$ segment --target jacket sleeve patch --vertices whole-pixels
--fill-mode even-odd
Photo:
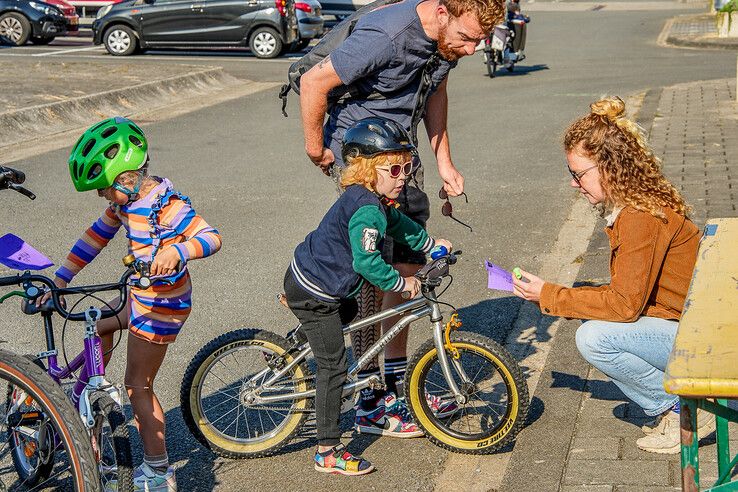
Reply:
[[[377,241],[379,233],[377,229],[369,228],[364,228],[362,236],[362,247],[367,253],[371,253],[376,252]]]

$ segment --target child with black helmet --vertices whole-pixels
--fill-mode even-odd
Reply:
[[[342,389],[348,372],[342,326],[354,318],[357,311],[356,296],[365,281],[386,291],[409,292],[413,298],[418,294],[420,287],[418,280],[412,276],[404,278],[381,258],[381,244],[386,234],[416,251],[429,252],[435,245],[452,246],[447,240],[430,238],[422,227],[397,210],[395,201],[415,167],[415,149],[406,131],[395,122],[382,118],[368,118],[359,121],[346,131],[342,147],[342,154],[348,166],[342,174],[340,183],[344,191],[317,226],[297,248],[284,280],[287,303],[300,322],[314,354],[317,365],[315,405],[318,447],[315,457],[315,469],[322,472],[361,476],[375,469],[367,460],[351,455],[340,442],[339,423]],[[386,413],[374,417],[383,422],[381,434],[402,437],[414,437],[422,434],[414,424]]]
[[[143,442],[144,461],[133,474],[133,490],[168,492],[177,491],[174,469],[169,464],[165,443],[164,413],[153,388],[153,383],[167,351],[168,344],[174,341],[190,313],[192,289],[187,266],[188,261],[212,255],[220,249],[221,241],[218,231],[208,225],[193,209],[188,198],[176,191],[169,179],[148,175],[148,142],[141,128],[128,118],[114,117],[102,121],[89,128],[75,144],[68,162],[72,181],[77,191],[93,191],[110,202],[102,215],[77,242],[56,274],[55,284],[61,288],[65,287],[82,268],[94,259],[122,227],[126,229],[129,250],[137,259],[151,262],[152,285],[148,289],[133,287],[129,290],[128,309],[122,311],[118,318],[102,319],[97,326],[106,355],[113,345],[113,334],[123,326],[129,331],[125,381],[137,426]],[[106,490],[128,489],[128,484],[118,484],[115,477],[103,477]]]

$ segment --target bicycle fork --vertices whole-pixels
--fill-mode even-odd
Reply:
[[[91,408],[90,397],[91,390],[102,388],[105,384],[104,376],[105,371],[102,345],[102,341],[97,332],[97,323],[101,316],[101,312],[98,308],[89,307],[85,312],[84,364],[81,371],[80,376],[74,386],[72,396],[73,403],[77,405],[83,421],[88,428],[92,428],[95,424],[94,416]]]

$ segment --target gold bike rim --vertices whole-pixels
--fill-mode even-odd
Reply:
[[[470,343],[454,341],[454,346],[461,352],[465,350],[479,354],[491,361],[502,377],[507,387],[510,400],[506,417],[493,435],[476,440],[472,439],[460,439],[448,434],[436,425],[433,420],[426,415],[424,402],[420,399],[422,394],[424,400],[425,388],[420,386],[420,375],[424,373],[424,369],[437,359],[437,353],[435,348],[426,353],[417,363],[411,376],[409,388],[410,400],[412,407],[415,411],[415,416],[424,430],[434,438],[450,446],[469,450],[485,448],[497,444],[508,435],[514,425],[520,404],[519,396],[514,377],[498,357],[481,347]]]
[[[301,420],[302,416],[300,412],[293,413],[286,417],[281,425],[281,429],[272,436],[264,440],[251,442],[240,442],[232,440],[212,426],[208,418],[204,415],[198,395],[201,390],[202,381],[207,371],[217,360],[238,349],[245,346],[267,349],[278,355],[284,354],[283,348],[271,342],[263,340],[246,340],[231,343],[226,350],[219,349],[217,355],[211,354],[199,368],[193,380],[190,392],[190,406],[195,422],[207,441],[220,448],[238,453],[257,453],[268,449],[283,440],[292,433]],[[293,409],[304,410],[307,406],[307,399],[302,399],[294,402]],[[305,377],[300,365],[295,365],[293,377],[299,379]],[[295,386],[295,392],[307,391],[307,384],[304,380]],[[294,359],[288,355],[284,360],[288,363]]]

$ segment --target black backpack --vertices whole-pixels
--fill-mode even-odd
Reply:
[[[282,113],[286,117],[287,94],[292,90],[299,95],[300,91],[300,79],[302,75],[324,59],[347,38],[353,31],[358,20],[365,14],[383,6],[398,3],[403,0],[376,0],[356,11],[348,17],[342,20],[320,39],[319,43],[301,58],[290,66],[288,72],[288,84],[283,85],[280,90],[279,96],[282,101]],[[333,90],[328,99],[329,107],[336,103],[358,95],[358,89],[352,85],[339,87]],[[387,97],[378,92],[362,96],[368,99],[382,99]]]
[[[282,101],[282,114],[287,117],[286,109],[288,93],[293,90],[296,94],[300,94],[300,78],[304,73],[324,59],[352,33],[358,20],[365,14],[384,6],[400,2],[404,0],[376,0],[361,8],[339,23],[324,36],[314,48],[289,67],[288,74],[288,84],[284,84],[280,89],[279,96]],[[437,51],[428,60],[424,68],[418,75],[421,81],[416,98],[416,104],[413,112],[410,133],[414,144],[417,145],[417,127],[423,115],[425,107],[425,102],[432,86],[431,74],[438,68],[441,57]],[[360,90],[356,85],[336,87],[328,96],[328,111],[334,105],[352,98],[361,98],[367,100],[387,99],[393,94],[375,91],[368,94]],[[415,82],[411,80],[406,84],[392,92],[400,92],[409,84]]]

